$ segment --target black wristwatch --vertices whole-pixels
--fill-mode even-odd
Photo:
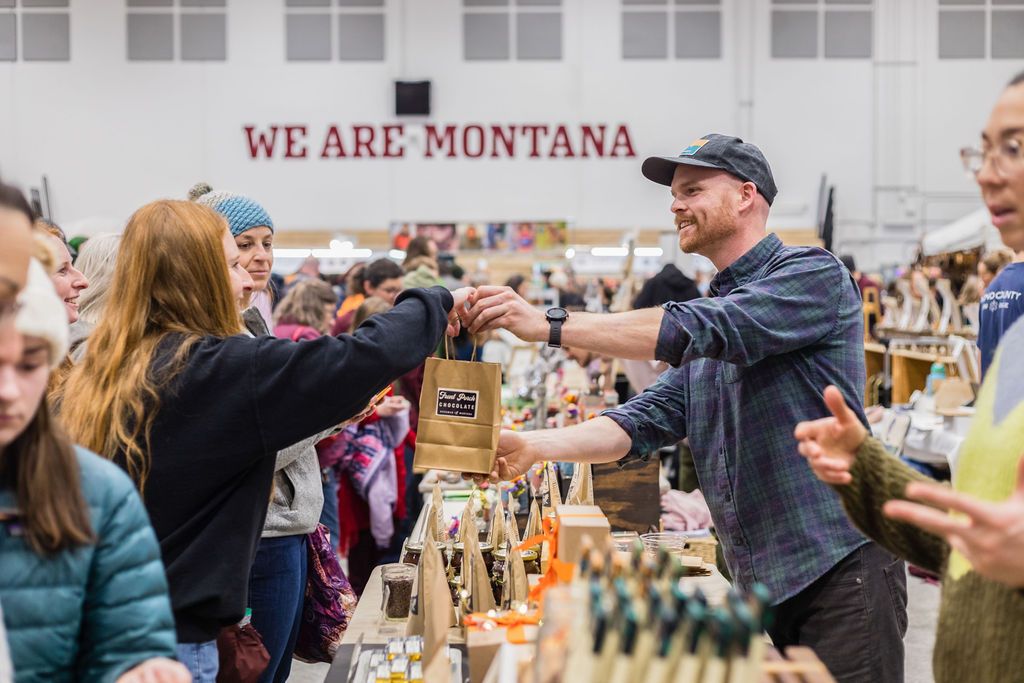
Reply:
[[[550,326],[548,345],[550,347],[557,348],[561,348],[561,330],[563,323],[568,319],[568,313],[564,308],[556,307],[546,310],[546,318]]]

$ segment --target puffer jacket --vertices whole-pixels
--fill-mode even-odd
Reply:
[[[97,544],[47,557],[37,555],[19,534],[16,519],[0,523],[0,596],[17,683],[112,682],[125,671],[151,657],[174,657],[176,641],[174,624],[159,546],[135,487],[123,470],[84,449],[76,448],[84,494]],[[13,491],[0,487],[0,509],[9,513],[17,508]]]

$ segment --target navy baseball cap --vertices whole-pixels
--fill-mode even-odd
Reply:
[[[671,186],[674,173],[677,165],[686,165],[709,168],[720,169],[742,180],[754,183],[758,191],[767,201],[771,205],[778,191],[769,164],[759,148],[736,137],[712,133],[706,135],[694,141],[675,157],[663,156],[648,157],[642,164],[642,173],[646,178],[662,185]]]

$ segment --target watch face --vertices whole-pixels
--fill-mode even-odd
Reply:
[[[564,320],[567,318],[568,314],[566,310],[561,308],[550,308],[546,313],[547,319],[555,321],[560,320]]]

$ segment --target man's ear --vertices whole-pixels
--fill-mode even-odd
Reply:
[[[755,184],[746,180],[740,187],[741,204],[738,208],[742,212],[752,209],[756,201],[758,192]]]

